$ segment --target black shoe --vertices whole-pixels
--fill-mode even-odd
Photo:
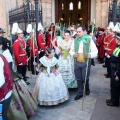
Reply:
[[[108,102],[106,101],[108,106],[114,106],[118,107],[119,106],[119,102],[117,103],[113,103],[112,100],[108,100]]]
[[[87,90],[86,93],[86,95],[90,95],[90,90]]]
[[[27,85],[31,84],[27,81],[25,81]]]
[[[104,76],[107,76],[109,74],[104,74]]]
[[[107,103],[111,101],[111,99],[107,99],[106,102]]]
[[[77,95],[74,99],[74,100],[78,100],[84,96],[82,95]]]
[[[108,67],[106,65],[102,65],[104,69],[105,68]]]
[[[101,61],[100,60],[99,64],[103,64],[105,62]]]
[[[107,78],[111,78],[111,75],[106,74],[108,75],[104,76]]]
[[[93,66],[95,66],[95,64],[90,64]]]

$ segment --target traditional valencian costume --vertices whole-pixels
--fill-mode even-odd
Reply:
[[[65,83],[66,83],[68,89],[69,88],[77,88],[77,81],[75,80],[74,69],[74,58],[70,56],[69,52],[71,47],[71,45],[73,41],[71,38],[69,41],[64,41],[66,40],[61,41],[61,45],[60,43],[59,48],[62,54],[60,56],[59,60],[59,64],[60,68],[59,66],[59,71],[61,74]]]
[[[35,87],[35,94],[38,95],[37,98],[40,105],[45,105],[47,106],[52,105],[56,105],[65,101],[69,99],[68,94],[68,92],[64,82],[60,73],[57,71],[58,67],[58,60],[54,57],[49,59],[48,57],[44,56],[40,59],[41,66],[40,64],[41,68],[41,71],[39,75],[38,76]]]
[[[6,47],[3,52],[3,56],[6,58],[10,65],[12,75],[13,81],[14,79],[13,89],[11,102],[8,110],[8,120],[28,120],[27,116],[31,116],[35,114],[35,110],[37,109],[37,104],[38,104],[36,100],[31,91],[23,79],[23,76],[19,73],[15,72],[12,70],[12,66],[11,66],[13,61],[12,57],[8,49]],[[4,45],[3,48],[5,47]]]

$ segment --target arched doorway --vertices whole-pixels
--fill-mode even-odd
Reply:
[[[67,26],[69,26],[71,24],[75,24],[79,23],[83,25],[87,25],[90,20],[91,4],[91,0],[55,0],[55,19],[56,23],[60,23],[60,22],[66,25]]]

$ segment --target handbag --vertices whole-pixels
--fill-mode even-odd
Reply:
[[[78,53],[78,57],[76,59],[77,62],[85,62],[83,53]]]
[[[2,104],[0,104],[0,120],[3,120],[2,115]]]

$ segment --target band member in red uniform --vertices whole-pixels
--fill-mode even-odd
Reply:
[[[104,30],[106,29],[102,28],[99,28],[99,34],[97,39],[96,42],[98,50],[98,57],[100,61],[99,63],[102,64],[100,63],[104,63],[103,59],[104,61],[104,41],[105,35]]]
[[[47,46],[49,48],[51,48],[53,47],[52,44],[53,39],[53,35],[51,30],[49,30],[49,32],[46,37],[47,41],[46,47]]]
[[[38,63],[39,59],[38,61],[39,54],[38,56],[38,49],[37,42],[33,40],[32,36],[33,38],[33,34],[31,31],[30,36],[30,37],[28,41],[27,40],[27,44],[29,48],[30,52],[30,58],[31,62],[30,60],[31,66],[32,75],[33,74],[35,74],[35,71],[37,75],[38,73],[35,69],[33,63],[34,62]]]
[[[54,23],[51,23],[49,30],[50,31],[52,32],[52,36],[54,37],[55,26]]]
[[[43,28],[40,22],[38,25],[38,32],[39,30],[38,39],[38,51],[40,52],[39,57],[40,58],[44,56],[46,48],[46,44],[43,32]]]
[[[114,29],[111,34],[112,37],[109,37],[108,42],[105,49],[106,65],[107,67],[107,73],[106,78],[110,78],[111,76],[111,56],[113,53],[114,49],[115,49],[117,44],[116,41],[117,41],[115,36],[116,34]]]
[[[105,49],[108,43],[109,39],[111,39],[112,35],[111,36],[112,32],[112,29],[108,27],[107,30],[106,37],[105,35],[104,42],[104,49]]]
[[[27,83],[26,74],[27,60],[26,48],[26,44],[24,40],[23,41],[24,34],[23,36],[23,31],[19,29],[18,28],[17,35],[18,37],[15,41],[13,45],[13,50],[15,58],[15,62],[17,67],[17,71],[22,74],[24,80],[28,85],[29,83],[28,81]]]
[[[108,43],[109,39],[111,39],[112,35],[111,36],[112,29],[109,27],[107,27],[107,31],[106,35],[104,39],[104,52]],[[105,56],[105,65],[104,63],[103,67],[106,67],[106,63],[107,65],[106,61],[107,63],[106,58]]]

